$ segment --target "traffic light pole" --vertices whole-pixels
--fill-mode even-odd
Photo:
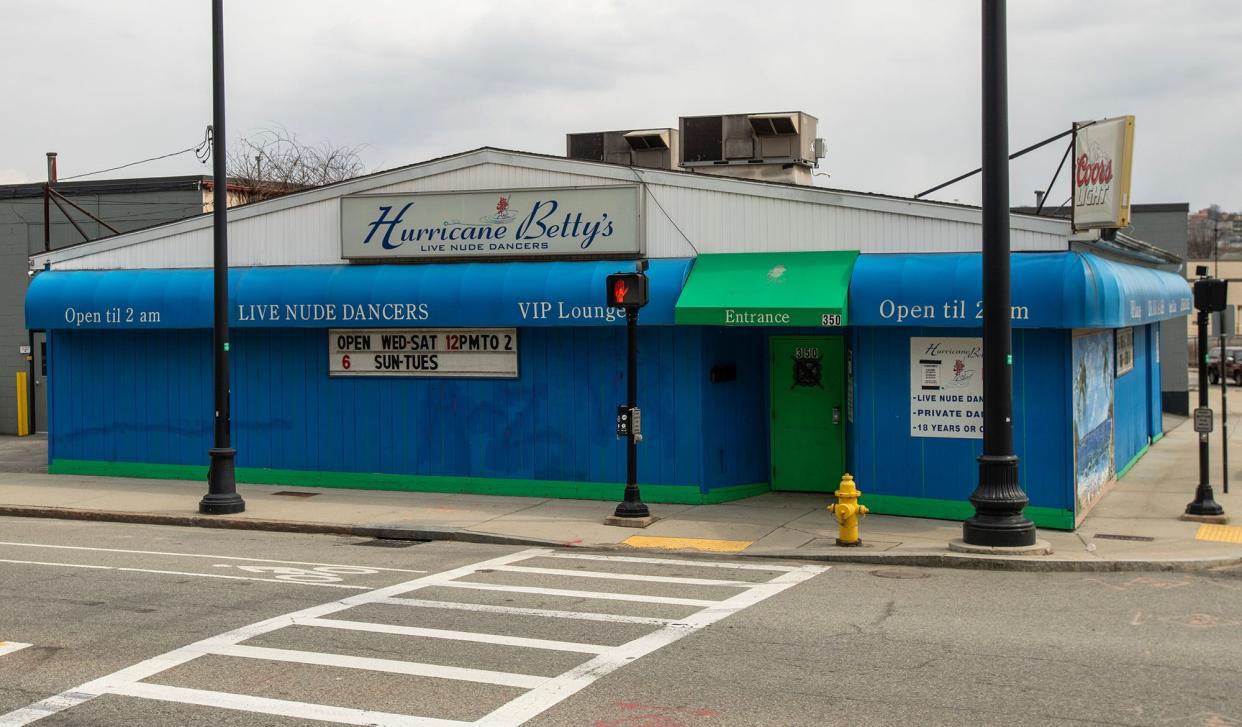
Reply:
[[[614,516],[620,518],[650,518],[649,508],[641,500],[637,479],[637,449],[636,434],[634,427],[633,413],[637,406],[637,326],[639,309],[630,307],[626,310],[627,332],[627,406],[631,414],[631,423],[627,441],[627,479],[622,502],[615,509]]]
[[[1215,501],[1213,489],[1209,482],[1209,437],[1207,431],[1199,431],[1199,481],[1194,500],[1186,506],[1185,516],[1218,518],[1224,515],[1223,507]],[[1199,358],[1198,367],[1198,403],[1200,409],[1207,409],[1209,388],[1207,366],[1207,352],[1209,344],[1208,329],[1209,312],[1201,308],[1197,314]],[[1219,364],[1223,379],[1224,369],[1224,350],[1222,349]]]

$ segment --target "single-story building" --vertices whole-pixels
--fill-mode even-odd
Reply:
[[[980,210],[960,205],[483,148],[238,208],[229,213],[232,424],[239,482],[619,500],[625,477],[625,447],[615,433],[615,407],[625,401],[625,316],[605,304],[604,278],[649,259],[650,301],[639,316],[639,483],[648,502],[711,503],[777,490],[832,492],[845,471],[853,473],[872,512],[960,519],[969,516],[982,444]],[[203,216],[36,255],[26,306],[28,328],[46,331],[49,343],[49,467],[52,472],[204,479],[212,436],[211,217]],[[1109,486],[1161,437],[1159,321],[1190,312],[1190,289],[1181,277],[1134,264],[1112,249],[1070,249],[1068,221],[1012,215],[1014,439],[1030,517],[1041,526],[1071,529]]]

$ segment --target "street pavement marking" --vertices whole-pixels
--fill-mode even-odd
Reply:
[[[582,653],[599,654],[611,650],[610,646],[511,636],[505,635],[431,628],[402,626],[390,624],[337,619],[307,618],[294,620],[296,625],[321,627],[368,632],[493,644],[550,650]]]
[[[760,569],[781,572],[769,581],[741,584],[742,591],[722,600],[679,599],[623,593],[608,593],[475,583],[458,580],[482,572],[491,572],[525,560],[556,556],[548,549],[529,549],[278,616],[199,641],[117,671],[31,705],[0,716],[0,727],[20,727],[107,694],[346,724],[403,727],[517,727],[617,669],[701,629],[828,570],[829,566],[764,566]],[[142,681],[207,654],[292,662],[518,686],[529,690],[474,722],[405,715],[149,683]],[[465,604],[449,604],[402,597],[416,590],[439,587],[473,588],[483,590],[702,606],[701,610],[676,621],[653,619],[655,630],[616,647],[440,629],[431,629],[324,618],[357,606],[380,603],[473,610],[485,613],[515,613],[601,620],[597,614]],[[346,655],[244,646],[241,642],[295,625],[322,626],[513,646],[594,653],[590,660],[553,678]],[[747,568],[747,565],[672,561],[681,566]],[[661,562],[657,559],[598,556],[588,559]],[[530,569],[532,576],[549,569]],[[617,621],[638,617],[609,617]],[[621,573],[615,580],[629,580]]]
[[[211,653],[218,655],[271,660],[324,666],[348,668],[491,684],[528,689],[536,687],[547,681],[548,677],[470,668],[465,668],[395,660],[242,645],[219,647]]]
[[[359,566],[327,563],[279,560],[205,554],[184,553],[122,549],[13,542],[0,541],[0,546],[7,546],[75,550],[117,553],[182,557],[221,560],[228,560],[291,565],[300,565],[354,568]],[[426,573],[426,570],[419,570],[370,566],[364,566],[372,570],[392,572],[413,573]]]
[[[734,553],[742,551],[751,545],[755,541],[703,539],[656,536],[636,535],[625,539],[621,544],[636,548],[671,549],[689,549],[710,552],[719,552]]]
[[[0,563],[19,564],[115,571],[185,576],[233,580],[257,581],[290,585],[302,585],[339,588],[354,590],[369,590],[368,586],[302,581],[240,576],[211,573],[200,573],[112,566],[88,564],[78,564],[55,562],[29,561],[6,559],[0,559]]]
[[[596,578],[614,580],[630,580],[634,581],[711,586],[751,586],[752,582],[742,581],[644,575],[591,571],[515,566],[504,566],[493,570],[500,571],[589,578]]]
[[[686,636],[827,570],[826,566],[808,566],[797,572],[785,573],[768,582],[758,584],[715,605],[684,618],[675,626],[669,626],[623,644],[572,669],[500,707],[475,723],[479,727],[511,727],[522,724],[564,700],[601,677]]]
[[[6,655],[31,646],[33,644],[14,642],[0,641],[0,656]]]
[[[110,690],[113,694],[235,710],[344,724],[392,727],[462,727],[472,723],[459,721],[427,718],[284,700],[145,683],[129,683]]]
[[[638,556],[604,555],[573,553],[552,553],[543,557],[547,558],[598,561],[606,561],[651,564],[675,565],[708,568],[718,568],[736,570],[747,570],[781,572],[800,572],[801,566],[792,566],[745,563],[736,563],[700,560],[679,559]]]
[[[647,603],[652,603],[708,607],[716,605],[719,601],[686,598],[654,596],[635,594],[597,592],[578,590],[502,585],[462,581],[439,583],[439,587],[447,587],[491,591],[509,592],[542,595],[547,595]]]
[[[1201,524],[1194,539],[1199,540],[1242,544],[1242,527],[1213,524]]]
[[[138,663],[31,705],[0,716],[0,727],[20,727],[78,705],[105,694],[123,694],[175,701],[174,694],[184,697],[186,703],[197,704],[217,693],[205,693],[159,685],[138,683],[145,679],[190,661],[219,648],[236,645],[243,641],[293,625],[294,619],[324,616],[385,598],[432,586],[488,568],[542,555],[548,551],[540,549],[523,551],[375,590],[268,619],[199,641]],[[272,714],[285,714],[270,710],[298,704],[307,710],[295,716],[356,724],[459,725],[464,723],[439,720],[416,721],[416,717],[406,717],[407,722],[375,721],[377,713],[235,695],[224,695],[235,699],[221,703],[213,700],[209,705]],[[364,713],[370,721],[355,721]],[[306,716],[312,713],[331,715],[324,717]]]
[[[472,611],[511,615],[533,616],[607,622],[662,626],[677,622],[676,620],[656,617],[632,616],[603,613],[581,612],[468,603],[393,597],[378,601],[384,604],[442,609]]]

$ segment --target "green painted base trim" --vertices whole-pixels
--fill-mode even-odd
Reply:
[[[1159,432],[1152,437],[1151,443],[1154,444],[1164,438],[1165,435],[1164,432]]]
[[[974,507],[967,501],[959,501],[901,496],[868,494],[864,491],[860,502],[868,507],[871,513],[963,521],[974,515]],[[1039,527],[1063,530],[1074,530],[1074,511],[1055,508],[1028,506],[1025,510],[1025,516],[1031,520]]]
[[[700,504],[715,504],[737,500],[760,495],[772,491],[769,482],[713,488],[702,494]]]
[[[431,492],[619,501],[623,497],[624,483],[603,483],[537,480],[308,471],[237,467],[234,473],[238,483],[291,486],[422,492]],[[49,464],[49,473],[201,481],[207,478],[207,466],[58,459]],[[697,485],[668,485],[640,483],[644,502],[678,504],[712,504],[749,497],[769,491],[768,483],[753,484],[716,488],[702,494]]]
[[[1150,447],[1150,444],[1142,447],[1127,464],[1118,471],[1116,475],[1116,479],[1119,480],[1125,476],[1131,469],[1148,451]]]

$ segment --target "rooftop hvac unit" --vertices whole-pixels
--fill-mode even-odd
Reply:
[[[567,134],[567,156],[572,159],[613,163],[647,168],[674,169],[679,154],[677,130],[669,128]]]
[[[680,165],[692,171],[809,184],[812,170],[823,155],[823,141],[816,138],[817,118],[801,112],[784,112],[686,117],[680,119],[681,143]]]

